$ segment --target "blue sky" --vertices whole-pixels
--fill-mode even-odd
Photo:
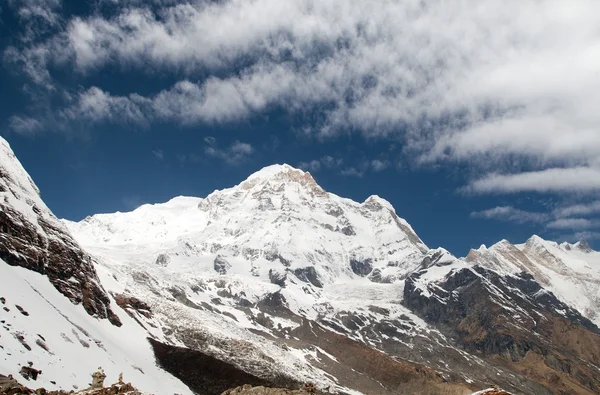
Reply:
[[[477,5],[438,1],[390,1],[373,8],[370,2],[351,0],[323,2],[311,0],[148,1],[128,0],[9,0],[0,4],[0,130],[40,188],[45,201],[58,216],[77,220],[94,213],[130,210],[143,203],[161,202],[178,195],[205,196],[212,191],[237,184],[254,171],[273,163],[287,163],[310,171],[325,190],[360,201],[375,193],[389,200],[430,247],[442,246],[461,256],[471,248],[505,239],[521,243],[534,233],[557,241],[587,238],[593,246],[600,247],[600,116],[595,103],[600,102],[600,32],[600,5],[596,2],[524,1],[507,6],[503,1],[485,0]]]

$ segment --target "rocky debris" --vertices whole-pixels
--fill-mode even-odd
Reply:
[[[224,258],[220,255],[218,255],[215,259],[213,264],[214,270],[218,273],[222,275],[226,274],[229,269],[231,268],[231,264]]]
[[[5,376],[0,374],[0,393],[2,394],[7,393],[11,390],[20,389],[21,385],[11,376],[13,375]]]
[[[76,392],[72,390],[68,391],[63,390],[49,391],[44,388],[39,388],[35,390],[23,386],[10,375],[6,376],[0,374],[0,394],[3,395],[126,395],[143,395],[130,383],[123,382],[122,372],[119,376],[118,382],[106,388],[100,384],[100,378],[103,383],[105,376],[100,367],[100,370],[92,375],[96,380],[90,388]]]
[[[305,384],[302,389],[297,390],[293,390],[278,388],[270,388],[261,386],[255,387],[246,384],[242,386],[225,391],[220,395],[307,395],[314,394],[318,395],[323,393],[317,390],[317,388],[312,384]]]
[[[121,326],[120,321],[110,308],[110,299],[101,286],[91,257],[81,249],[60,221],[53,215],[40,198],[39,191],[14,154],[6,141],[0,138],[0,258],[12,266],[19,266],[47,276],[56,289],[76,304],[81,303],[90,315],[100,318],[108,318],[113,325]]]
[[[512,394],[503,390],[495,388],[489,388],[491,389],[487,389],[471,394],[474,395],[512,395]]]

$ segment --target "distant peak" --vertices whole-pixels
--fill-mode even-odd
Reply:
[[[586,240],[580,240],[580,241],[574,244],[573,246],[578,249],[584,252],[592,252],[594,251],[590,246]]]
[[[547,241],[546,240],[537,235],[533,235],[528,239],[526,243],[529,244],[543,244]]]
[[[507,239],[503,239],[501,240],[490,247],[490,248],[494,249],[495,248],[501,248],[514,247],[512,243],[510,243]]]

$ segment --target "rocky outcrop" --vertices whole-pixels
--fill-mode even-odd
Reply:
[[[50,211],[40,199],[39,191],[17,159],[6,141],[0,138],[0,258],[10,265],[22,267],[46,275],[56,289],[76,304],[81,303],[90,315],[100,318],[108,318],[113,325],[121,326],[120,320],[110,308],[110,300],[100,283],[91,257],[80,248],[63,225]]]
[[[218,273],[222,275],[226,274],[229,269],[231,268],[231,264],[224,258],[222,256],[218,255],[215,259],[213,264],[214,270]]]
[[[352,258],[350,261],[350,266],[353,272],[358,275],[363,277],[368,275],[373,270],[372,259],[368,258],[364,259]]]
[[[124,383],[122,373],[119,377],[118,382],[113,384],[108,387],[104,387],[101,383],[95,382],[90,388],[76,392],[72,390],[68,391],[63,390],[53,391],[49,391],[43,388],[33,389],[27,387],[21,384],[11,376],[4,376],[0,374],[0,394],[5,395],[143,395],[130,383]],[[106,376],[100,370],[92,375],[93,378],[103,375],[102,382]]]
[[[476,355],[503,361],[505,366],[544,385],[551,392],[557,394],[600,394],[600,377],[597,373],[600,363],[600,330],[588,320],[546,291],[528,274],[513,276],[503,276],[477,266],[451,272],[441,280],[424,286],[419,281],[424,272],[415,274],[407,279],[404,290],[404,304],[428,321],[446,329],[462,348]]]
[[[287,274],[283,271],[275,269],[270,269],[268,274],[270,282],[279,286],[284,287],[287,279]]]
[[[157,362],[161,367],[178,378],[198,394],[220,394],[230,388],[248,383],[259,386],[264,385],[270,386],[277,384],[245,372],[233,365],[199,351],[165,344],[152,339],[148,339],[154,349]]]
[[[293,272],[296,277],[300,280],[304,282],[310,283],[316,287],[321,288],[323,287],[323,285],[316,270],[314,266],[307,266],[309,267],[299,268],[294,270]]]

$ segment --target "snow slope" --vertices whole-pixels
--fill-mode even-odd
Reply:
[[[43,371],[35,382],[27,383],[29,387],[51,389],[83,389],[89,386],[91,375],[100,366],[106,371],[107,382],[116,382],[119,374],[123,373],[125,380],[133,382],[143,392],[163,394],[192,394],[186,386],[169,374],[157,367],[151,346],[146,340],[147,334],[137,323],[118,307],[112,306],[124,325],[117,327],[104,320],[99,320],[89,315],[81,305],[74,305],[54,288],[46,277],[23,268],[10,266],[0,260],[0,322],[2,327],[0,338],[0,372],[22,379],[19,373],[21,366],[27,366],[30,361],[35,368]]]

